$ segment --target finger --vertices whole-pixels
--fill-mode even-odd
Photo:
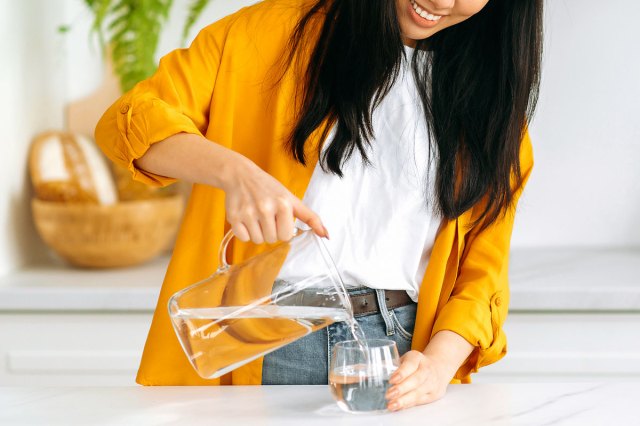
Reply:
[[[294,222],[293,209],[290,203],[286,202],[282,202],[279,208],[276,216],[276,220],[277,236],[279,240],[287,241],[291,239],[293,235]]]
[[[329,238],[328,232],[324,226],[319,216],[300,201],[301,200],[296,199],[293,206],[293,213],[295,217],[296,217],[309,226],[317,235],[321,237],[325,237]]]
[[[416,389],[409,393],[401,397],[388,402],[387,408],[392,411],[395,411],[408,408],[413,406],[425,404],[430,403],[438,399],[432,394],[420,389]]]
[[[235,222],[232,226],[232,231],[236,238],[237,238],[241,241],[245,242],[249,241],[250,237],[249,233],[247,229],[243,223],[239,222]]]
[[[258,205],[259,223],[264,241],[268,243],[273,243],[277,241],[277,236],[275,218],[277,211],[275,200],[271,199],[262,200]]]
[[[423,369],[417,368],[414,373],[405,378],[402,382],[396,384],[389,388],[386,394],[386,398],[389,400],[392,400],[409,393],[414,390],[422,386],[427,379],[427,375],[425,373]]]
[[[399,367],[391,376],[389,380],[390,384],[396,384],[402,382],[403,380],[411,375],[418,369],[422,355],[420,352],[414,350],[408,352],[403,355],[401,359],[401,363]]]
[[[273,209],[268,209],[262,212],[259,221],[259,225],[262,231],[262,234],[265,242],[270,243],[274,243],[277,241],[276,220],[275,216],[276,212],[275,208],[271,208]]]
[[[260,218],[259,224],[262,230],[264,241],[271,244],[276,242],[278,240],[277,235],[275,216],[274,218],[273,216],[268,218]]]
[[[256,220],[251,220],[243,222],[244,225],[247,229],[250,235],[251,241],[256,244],[262,244],[264,241],[263,234],[259,222]]]

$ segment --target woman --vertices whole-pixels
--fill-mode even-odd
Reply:
[[[176,50],[163,58],[156,74],[127,93],[111,106],[96,127],[96,139],[110,159],[129,168],[135,180],[158,186],[180,179],[195,183],[149,333],[137,381],[145,385],[290,383],[302,374],[304,383],[326,382],[328,346],[335,343],[340,322],[256,360],[216,380],[202,380],[192,371],[171,329],[165,303],[174,292],[211,274],[215,269],[215,249],[229,227],[242,241],[269,242],[291,238],[295,219],[305,223],[341,253],[341,270],[350,279],[350,297],[373,297],[375,307],[356,318],[369,338],[379,333],[397,341],[403,355],[387,396],[392,411],[441,399],[449,383],[470,383],[470,373],[505,356],[507,343],[502,327],[508,311],[508,252],[515,207],[533,166],[533,154],[525,126],[534,108],[539,80],[542,0],[265,0],[217,21],[200,32],[189,49]],[[231,248],[235,263],[252,254],[239,244]],[[283,366],[296,369],[293,375],[284,374]],[[361,224],[356,232],[344,224]]]

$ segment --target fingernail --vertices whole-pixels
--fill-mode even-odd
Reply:
[[[399,408],[399,404],[397,402],[393,402],[395,403],[390,404],[388,408],[391,410],[397,410]]]
[[[391,399],[395,398],[398,394],[398,392],[395,388],[394,390],[389,391],[387,395],[387,399]]]
[[[327,239],[330,239],[329,233],[326,227],[323,224],[323,229]]]

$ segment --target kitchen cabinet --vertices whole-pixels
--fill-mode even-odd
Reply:
[[[509,270],[511,295],[510,310],[505,325],[507,340],[507,355],[497,363],[484,367],[473,378],[476,383],[503,381],[632,381],[640,379],[640,277],[640,249],[624,248],[599,249],[595,248],[531,248],[512,250]]]
[[[115,385],[134,385],[137,368],[168,261],[167,257],[161,257],[139,267],[98,271],[83,269],[70,269],[61,264],[51,264],[23,269],[0,279],[0,386],[19,385],[80,385],[110,386]]]
[[[582,249],[521,249],[512,251],[510,267],[511,293],[510,310],[505,326],[508,343],[508,354],[497,363],[485,367],[472,376],[474,383],[556,381],[627,381],[640,380],[640,268],[640,250]],[[126,386],[134,384],[136,371],[168,259],[161,258],[137,268],[97,272],[86,270],[69,270],[60,265],[29,268],[0,278],[0,386],[17,385],[49,386],[66,385]]]
[[[0,356],[3,361],[0,371],[0,384],[5,386],[16,385],[133,385],[136,372],[151,318],[151,313],[78,313],[69,314],[57,313],[22,313],[0,314]]]
[[[570,381],[640,381],[640,313],[551,313],[547,312],[527,313],[514,312],[509,314],[505,327],[508,342],[507,355],[497,363],[484,367],[473,377],[473,381],[478,383],[499,382]]]

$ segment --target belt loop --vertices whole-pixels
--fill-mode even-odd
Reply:
[[[329,326],[325,328],[327,339],[326,341],[327,345],[327,384],[328,382],[328,378],[330,374],[330,370],[332,354],[332,348],[331,335],[332,329],[335,324],[330,324]]]
[[[395,330],[393,320],[387,308],[385,290],[383,289],[375,289],[380,313],[385,323],[386,327],[386,332],[387,336],[395,335]]]

